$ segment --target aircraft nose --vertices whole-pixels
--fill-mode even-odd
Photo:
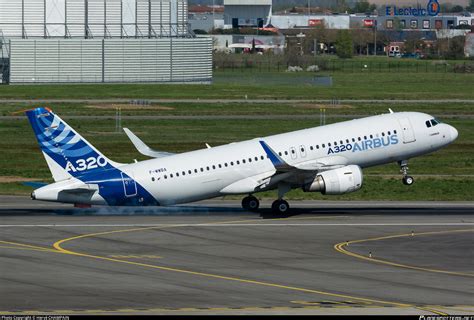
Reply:
[[[456,140],[458,136],[458,132],[457,129],[452,126],[451,125],[449,129],[451,140],[452,141]]]

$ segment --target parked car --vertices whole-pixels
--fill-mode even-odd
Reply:
[[[421,58],[421,54],[419,53],[405,53],[400,57],[404,58],[419,59]]]
[[[400,58],[401,56],[401,55],[400,51],[389,51],[389,57],[391,57]]]

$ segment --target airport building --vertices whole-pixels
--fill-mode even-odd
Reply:
[[[2,83],[72,83],[163,82],[210,82],[212,78],[212,39],[208,37],[196,37],[189,28],[187,0],[0,0],[0,70]]]

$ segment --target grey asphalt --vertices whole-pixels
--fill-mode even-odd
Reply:
[[[272,217],[266,201],[260,214],[241,210],[237,201],[212,200],[171,208],[109,208],[75,209],[70,206],[35,202],[24,197],[0,196],[0,314],[32,311],[38,313],[83,314],[474,314],[474,204],[470,202],[342,202],[292,201],[292,214],[281,218]],[[334,244],[381,237],[377,240],[352,243],[344,249],[372,259],[366,260],[335,251]],[[404,235],[399,237],[383,238],[392,235]],[[393,264],[378,263],[379,259]]]

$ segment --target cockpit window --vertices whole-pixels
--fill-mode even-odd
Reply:
[[[441,123],[438,119],[434,118],[433,119],[427,120],[425,123],[428,128],[432,126],[435,126]]]

